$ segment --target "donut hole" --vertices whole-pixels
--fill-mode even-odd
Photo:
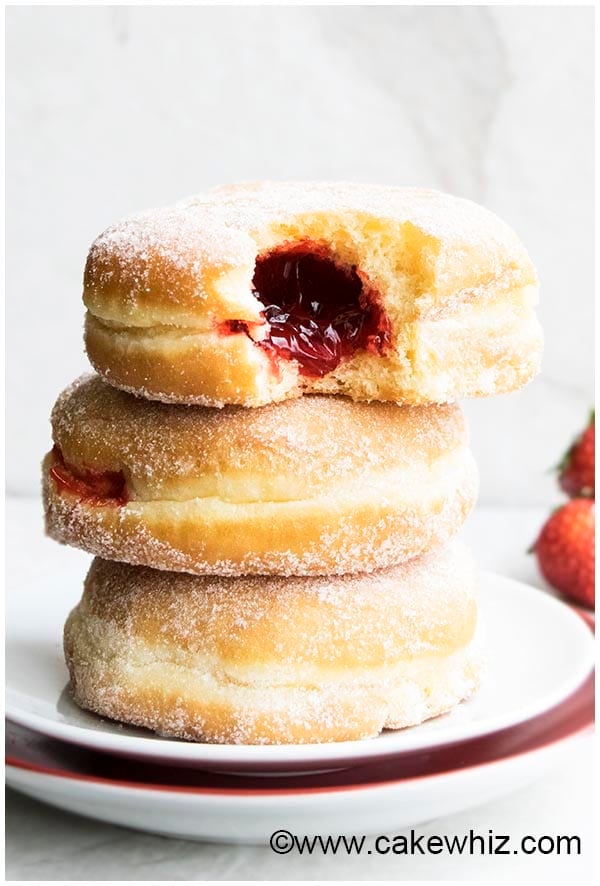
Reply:
[[[335,261],[324,246],[306,242],[279,247],[257,258],[252,284],[253,293],[263,306],[263,313],[269,325],[269,334],[259,345],[275,351],[278,357],[297,361],[302,375],[315,378],[324,376],[357,351],[366,350],[380,354],[389,341],[389,323],[375,291],[369,287],[365,277],[355,266],[343,267]]]

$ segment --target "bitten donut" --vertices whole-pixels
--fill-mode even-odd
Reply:
[[[87,577],[82,600],[69,616],[65,629],[65,651],[74,698],[79,705],[101,715],[185,739],[224,743],[298,743],[339,741],[376,736],[382,729],[410,726],[448,710],[476,690],[482,663],[477,627],[476,574],[470,554],[461,546],[450,546],[388,570],[366,575],[308,578],[195,576],[163,572],[95,559]]]
[[[534,310],[539,289],[534,267],[515,233],[492,213],[473,203],[430,190],[332,183],[260,183],[227,187],[122,221],[102,233],[90,248],[85,271],[86,349],[93,366],[115,387],[164,402],[220,406],[227,404],[257,406],[311,392],[344,394],[358,400],[388,400],[409,404],[440,403],[516,390],[539,371],[542,335]]]
[[[109,386],[96,376],[84,378],[61,395],[52,414],[54,446],[43,465],[47,530],[52,537],[108,559],[196,574],[318,574],[368,571],[407,560],[457,533],[476,499],[477,475],[462,414],[458,406],[403,407],[390,403],[356,403],[347,398],[314,395],[254,409],[173,406],[134,397]]]

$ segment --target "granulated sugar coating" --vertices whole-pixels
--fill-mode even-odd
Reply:
[[[320,494],[342,482],[359,484],[362,478],[434,460],[467,444],[467,432],[463,416],[458,405],[401,408],[391,403],[354,403],[343,397],[314,396],[250,410],[234,406],[219,410],[204,407],[180,408],[129,396],[102,382],[98,376],[88,375],[77,380],[60,395],[52,414],[53,439],[68,463],[79,468],[125,472],[133,498],[154,500],[164,498],[186,499],[193,497],[184,484],[204,484],[203,494],[219,494],[228,501],[291,500],[299,495]],[[181,495],[172,495],[175,484],[182,483]]]
[[[385,726],[397,728],[419,722],[450,708],[477,688],[482,661],[475,634],[477,620],[475,567],[464,547],[454,545],[391,570],[365,575],[311,579],[196,577],[95,561],[87,578],[84,598],[66,623],[65,645],[76,701],[98,713],[188,739],[219,742],[272,743],[343,740],[374,735]]]
[[[61,396],[53,412],[54,441],[65,469],[84,476],[86,471],[117,472],[125,478],[125,505],[80,494],[82,483],[57,486],[50,473],[58,454],[54,450],[44,464],[44,486],[48,532],[55,538],[109,559],[197,574],[319,574],[369,571],[407,560],[454,536],[476,500],[477,478],[462,415],[457,406],[402,407],[389,403],[356,403],[341,397],[310,396],[253,410],[230,406],[221,411],[199,407],[174,407],[133,398],[92,377],[84,379]]]
[[[527,253],[514,232],[490,212],[470,202],[430,190],[344,184],[267,182],[227,187],[127,219],[109,228],[91,245],[85,273],[86,345],[92,364],[114,386],[164,402],[217,406],[236,404],[253,407],[298,396],[304,392],[341,393],[358,400],[389,400],[401,403],[435,403],[514,390],[528,382],[539,369],[542,336],[535,314],[538,277]],[[280,256],[299,253],[307,268],[318,261],[339,271],[340,279],[352,280],[345,306],[340,288],[336,310],[332,312],[333,293],[304,281],[304,309],[283,310],[278,293],[261,285],[261,271]],[[314,305],[331,314],[332,323],[320,330],[321,313]],[[278,270],[292,273],[285,260]]]
[[[434,258],[437,287],[442,292],[456,284],[457,263],[475,250],[490,279],[498,279],[504,274],[521,275],[523,271],[518,264],[529,265],[527,253],[514,232],[494,214],[472,202],[428,189],[379,186],[353,183],[299,182],[259,182],[227,186],[183,200],[171,207],[151,210],[123,220],[108,228],[93,244],[88,260],[87,277],[100,285],[111,283],[126,268],[138,268],[139,274],[131,278],[130,296],[149,290],[153,268],[150,259],[156,253],[174,268],[196,274],[200,283],[207,268],[228,268],[253,262],[266,232],[283,230],[305,218],[340,216],[350,227],[357,219],[373,220],[410,226],[430,241],[429,258]],[[175,287],[165,295],[177,302],[181,295]],[[207,296],[201,284],[195,294],[200,298]],[[466,276],[475,271],[464,261]]]

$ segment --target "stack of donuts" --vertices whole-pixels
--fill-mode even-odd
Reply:
[[[470,554],[455,538],[477,498],[477,473],[458,399],[517,390],[538,372],[542,337],[535,313],[538,289],[535,269],[516,235],[494,215],[473,203],[429,190],[326,183],[261,183],[227,187],[118,222],[92,243],[85,270],[86,350],[97,373],[78,380],[59,397],[52,414],[53,446],[43,464],[46,529],[53,538],[95,554],[81,600],[68,617],[63,640],[74,700],[85,709],[171,737],[222,743],[302,743],[358,739],[421,722],[449,710],[477,690],[484,661],[478,615],[476,569]]]

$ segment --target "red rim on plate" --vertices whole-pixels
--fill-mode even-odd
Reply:
[[[247,796],[273,794],[290,794],[350,790],[380,786],[396,782],[428,778],[460,770],[470,769],[540,750],[589,730],[594,724],[594,676],[593,672],[576,691],[556,706],[524,722],[484,735],[418,750],[399,752],[365,762],[358,757],[351,762],[351,768],[299,775],[275,775],[266,780],[260,776],[225,774],[132,760],[82,748],[43,736],[8,721],[6,731],[6,765],[49,776],[110,786],[162,791]]]

